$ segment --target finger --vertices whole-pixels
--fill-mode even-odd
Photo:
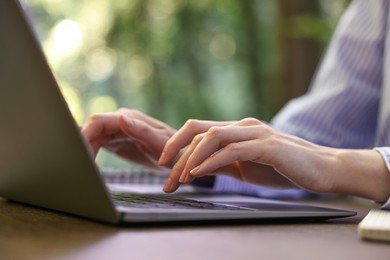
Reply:
[[[163,129],[158,129],[144,121],[132,118],[126,115],[121,115],[119,120],[121,129],[127,136],[136,141],[138,145],[142,146],[142,148],[146,150],[147,153],[151,155],[157,160],[160,155],[164,145],[169,136],[167,136],[167,132],[162,130]]]
[[[114,113],[108,113],[104,114],[96,114],[89,117],[86,124],[84,124],[81,130],[81,134],[82,134],[85,140],[89,145],[96,156],[99,149],[104,146],[109,142],[115,139],[120,139],[126,137],[120,128],[118,122],[118,116]]]
[[[191,157],[193,157],[193,154],[197,147],[198,147],[199,143],[201,143],[206,135],[206,133],[196,135],[190,145],[187,148],[185,152],[186,152],[186,156],[182,157],[184,158],[180,158],[181,160],[182,166],[180,170],[180,173],[179,182],[183,184],[187,184],[191,182],[193,179],[189,172],[192,168],[189,168],[188,164],[189,165],[191,161]]]
[[[234,125],[228,125],[230,126],[218,127],[214,127],[210,128],[203,138],[193,149],[192,153],[188,159],[180,180],[183,183],[187,183],[191,181],[191,176],[190,171],[202,162],[207,158],[217,153],[227,145],[231,143],[241,142],[258,138],[261,127],[257,126],[253,126],[245,127]]]
[[[108,137],[103,137],[99,138],[96,138],[88,143],[90,147],[92,150],[93,155],[96,156],[100,148],[104,146],[104,144],[108,142]]]
[[[248,117],[250,118],[245,118],[239,121],[237,121],[232,125],[247,126],[253,126],[262,125],[266,125],[265,123],[255,118],[252,118]]]
[[[95,114],[89,117],[86,124],[84,124],[81,130],[81,132],[85,138],[89,141],[91,141],[102,136],[103,135],[109,135],[117,133],[121,130],[118,124],[118,120],[119,116],[117,114],[113,113],[107,113],[105,114]]]
[[[129,116],[130,118],[137,119],[146,123],[146,124],[159,129],[171,129],[169,126],[153,118],[146,115],[139,111],[135,110],[124,109],[120,109],[115,112],[111,113],[99,114],[95,114],[89,117],[86,124],[83,125],[81,131],[84,136],[89,140],[92,140],[102,134],[113,134],[117,132],[120,128],[118,124],[119,118],[125,115]]]
[[[121,128],[123,132],[137,140],[150,140],[151,137],[153,141],[157,139],[156,132],[156,128],[153,126],[149,124],[144,121],[129,117],[129,116],[125,115],[121,115],[119,119],[120,127]]]
[[[137,164],[148,167],[148,168],[158,170],[162,167],[158,167],[156,163],[154,162],[157,161],[146,154],[141,152],[138,147],[136,143],[135,143],[129,139],[124,139],[126,140],[121,139],[123,140],[114,141],[110,142],[103,147],[108,150],[113,153],[114,153],[123,158],[131,161]]]
[[[116,113],[120,114],[121,115],[126,115],[131,118],[140,120],[151,126],[155,128],[164,129],[171,129],[171,127],[164,123],[152,117],[145,114],[140,111],[133,109],[128,109],[122,108],[124,109],[119,109]]]
[[[193,150],[196,145],[195,143],[199,141],[198,140],[194,140],[191,145],[187,148],[173,167],[170,173],[167,181],[163,188],[164,192],[169,192],[167,193],[173,192],[182,184],[180,180],[181,177],[185,166],[189,156],[190,156]],[[198,137],[199,140],[202,137]]]
[[[191,170],[190,173],[193,177],[200,177],[216,171],[218,169],[224,167],[237,161],[256,161],[263,164],[268,165],[273,164],[266,160],[260,159],[268,157],[264,156],[265,150],[262,145],[263,142],[259,140],[250,140],[236,143],[232,143],[226,146],[203,161],[202,163]],[[242,176],[235,176],[241,179],[242,179]]]
[[[190,172],[196,165],[200,164],[203,160],[217,152],[227,144],[234,142],[240,142],[252,139],[255,139],[263,135],[268,134],[270,127],[256,119],[252,118],[247,118],[236,122],[234,122],[227,125],[219,126],[213,126],[208,129],[205,136],[200,142],[196,143],[196,147],[191,148],[192,154],[188,158],[180,178],[180,183],[190,183],[193,179],[191,176]],[[193,141],[191,145],[195,144]]]
[[[215,126],[221,126],[230,124],[233,122],[225,122],[205,121],[195,120],[191,119],[186,122],[167,142],[162,152],[162,154],[159,160],[159,165],[166,165],[170,163],[177,156],[181,149],[188,145],[196,135],[206,132],[210,127]]]

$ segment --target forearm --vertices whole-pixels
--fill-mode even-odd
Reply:
[[[333,192],[348,194],[367,198],[382,203],[387,201],[390,196],[390,174],[380,153],[374,150],[341,150],[336,154],[337,161],[340,167],[334,168],[334,177],[335,179],[333,188]]]

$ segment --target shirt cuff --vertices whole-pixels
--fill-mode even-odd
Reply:
[[[380,153],[383,158],[390,175],[390,147],[376,147],[373,149]],[[390,210],[390,197],[385,203],[381,205],[382,210],[383,209],[387,209]]]

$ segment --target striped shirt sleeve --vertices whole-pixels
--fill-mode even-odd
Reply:
[[[321,145],[342,148],[372,148],[375,140],[377,131],[379,107],[382,84],[384,45],[386,33],[388,1],[375,0],[371,1],[361,0],[355,0],[349,6],[340,20],[334,35],[308,93],[301,97],[292,100],[285,106],[271,122],[274,127],[281,130]],[[214,187],[214,191],[231,191],[266,197],[291,196],[295,197],[312,195],[306,192],[295,190],[280,191],[249,185],[225,176],[217,176]],[[386,148],[387,157],[382,153],[390,170],[390,148]],[[390,208],[390,200],[386,205]]]
[[[274,127],[316,143],[327,146],[343,148],[371,148],[376,136],[379,108],[379,102],[382,84],[384,42],[387,19],[387,10],[379,0],[370,1],[362,0],[353,1],[340,20],[339,24],[316,76],[310,90],[307,94],[288,103],[272,121]]]

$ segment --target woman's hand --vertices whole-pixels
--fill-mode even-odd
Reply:
[[[95,156],[100,148],[104,148],[118,155],[123,158],[147,167],[154,170],[158,170],[162,168],[157,165],[157,161],[160,156],[166,141],[177,131],[164,123],[155,119],[136,110],[122,108],[113,113],[97,114],[91,115],[83,126],[81,132],[89,144]]]
[[[172,161],[183,147],[187,147],[174,166],[164,188],[165,192],[172,192],[178,188],[181,183],[188,183],[194,178],[217,173],[226,174],[250,183],[275,187],[299,187],[316,192],[337,192],[361,196],[379,201],[385,201],[390,194],[390,176],[380,155],[374,150],[350,150],[330,148],[314,144],[294,136],[283,133],[255,119],[249,118],[231,124],[211,127],[204,131],[197,131],[199,125],[204,125],[203,121],[191,120],[189,124],[184,125],[168,142],[159,161],[160,165],[165,165]]]
[[[237,149],[233,145],[228,143],[241,138],[251,129],[255,133],[254,125],[270,128],[256,119],[244,119],[244,120],[232,122],[225,122],[219,125],[215,124],[210,126],[207,121],[195,120],[188,120],[186,124],[167,142],[159,162],[160,165],[166,165],[172,162],[172,158],[177,158],[177,152],[186,147],[184,152],[174,166],[164,188],[164,192],[173,192],[182,184],[191,182],[195,177],[199,177],[210,174],[221,174],[231,176],[246,182],[274,187],[297,187],[283,176],[277,173],[271,165],[255,163],[250,160],[245,160],[238,155],[236,159],[226,160],[220,156],[222,151],[227,151],[234,152],[233,149]],[[205,168],[195,174],[195,171],[200,170],[200,164],[207,158],[208,163],[212,159],[213,165],[209,165]],[[224,137],[223,131],[228,129],[235,130]],[[250,151],[243,147],[244,153],[250,153]],[[261,178],[261,183],[257,180]],[[218,162],[214,160],[218,158]]]

